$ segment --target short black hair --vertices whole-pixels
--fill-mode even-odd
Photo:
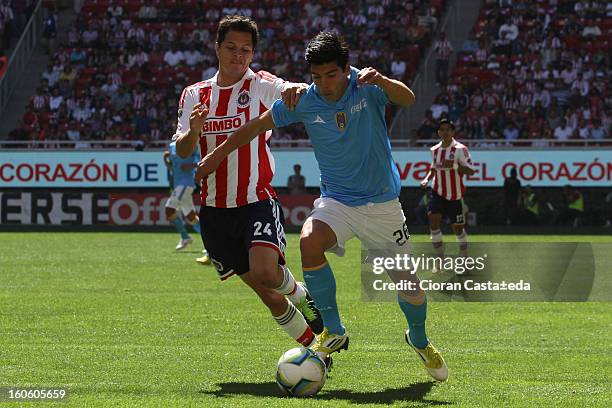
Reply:
[[[444,119],[440,120],[438,128],[439,129],[442,125],[447,124],[454,130],[455,130],[455,126],[453,122],[446,118],[442,118]]]
[[[335,62],[343,69],[347,66],[349,55],[349,48],[342,36],[334,32],[320,32],[309,42],[305,52],[305,60],[311,65],[319,65],[331,62]]]
[[[254,50],[257,45],[259,37],[259,33],[257,25],[255,21],[248,17],[239,15],[227,15],[222,18],[217,29],[216,43],[220,44],[224,41],[226,36],[229,31],[234,31],[250,33],[252,38],[253,46]]]

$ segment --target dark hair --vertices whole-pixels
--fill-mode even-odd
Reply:
[[[320,32],[309,42],[305,52],[305,58],[308,63],[312,65],[318,65],[332,62],[336,62],[338,66],[344,69],[347,65],[349,56],[349,49],[347,44],[344,40],[342,36],[334,32]]]
[[[455,130],[455,126],[453,122],[446,118],[443,118],[439,123],[439,129],[442,125],[446,124],[448,125],[453,129],[451,130]]]
[[[239,15],[229,15],[223,17],[219,23],[216,40],[219,45],[224,41],[226,36],[229,31],[234,31],[250,33],[252,38],[253,48],[257,46],[259,35],[258,28],[256,22],[248,17]]]

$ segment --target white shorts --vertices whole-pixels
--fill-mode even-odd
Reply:
[[[192,195],[195,188],[189,186],[179,185],[173,190],[171,195],[167,201],[165,207],[173,209],[177,211],[181,211],[185,216],[191,212],[195,212],[195,208]]]
[[[345,254],[345,243],[355,236],[363,243],[363,249],[392,249],[398,253],[410,253],[409,242],[409,235],[405,217],[398,199],[391,200],[383,203],[370,203],[365,205],[353,207],[345,205],[332,198],[322,197],[314,201],[314,208],[308,219],[318,220],[330,226],[336,235],[337,241],[335,246],[327,250],[341,256]]]

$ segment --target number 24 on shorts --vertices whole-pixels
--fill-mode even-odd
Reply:
[[[264,227],[263,223],[259,221],[256,221],[253,226],[254,226],[255,230],[253,236],[258,236],[263,235],[263,233],[267,234],[268,236],[272,236],[272,232],[270,228],[270,223],[266,223]],[[263,226],[263,230],[262,231],[262,226]]]

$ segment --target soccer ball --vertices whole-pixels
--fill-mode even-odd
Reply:
[[[309,349],[302,347],[296,347],[285,352],[280,358],[277,364],[276,373],[276,377],[277,385],[285,392],[290,395],[299,397],[316,395],[323,386],[325,382],[327,374],[327,369],[325,364],[322,359]]]

